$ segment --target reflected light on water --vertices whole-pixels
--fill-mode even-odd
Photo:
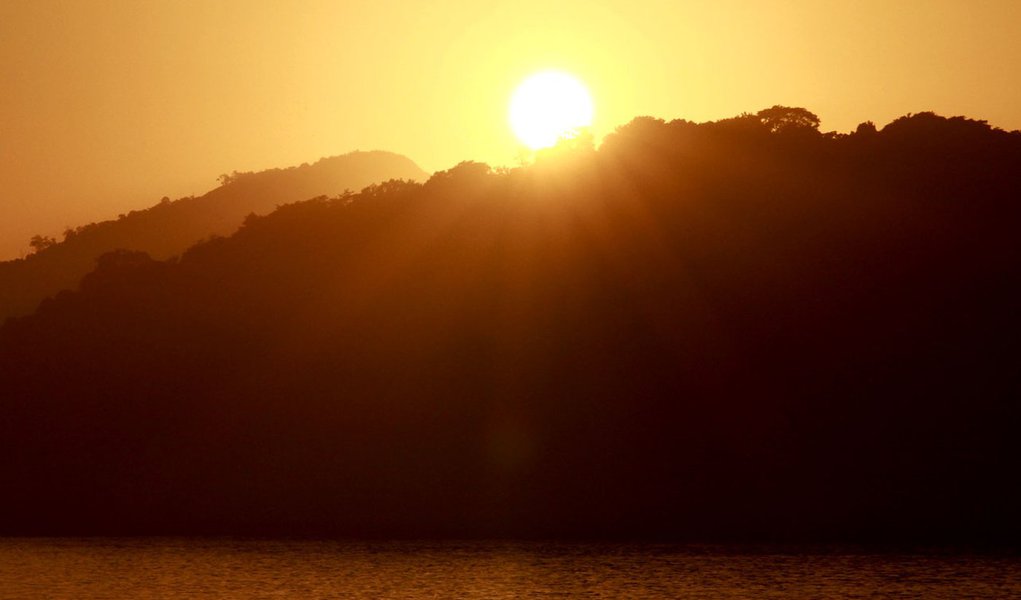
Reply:
[[[836,549],[758,549],[698,546],[470,542],[462,543],[380,543],[164,539],[110,540],[54,540],[0,539],[0,596],[7,598],[37,598],[89,600],[121,598],[409,598],[767,598],[924,598],[928,599],[1021,597],[1021,561],[1014,557],[943,554],[875,554]]]

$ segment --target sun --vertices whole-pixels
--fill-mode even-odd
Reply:
[[[557,71],[544,71],[530,76],[517,87],[510,101],[509,120],[512,129],[521,142],[533,150],[550,147],[563,138],[572,136],[580,129],[591,125],[594,113],[594,106],[589,92],[581,81],[569,74]]]

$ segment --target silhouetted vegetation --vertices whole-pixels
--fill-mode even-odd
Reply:
[[[172,201],[166,196],[149,209],[133,211],[114,220],[65,229],[62,243],[51,237],[36,235],[29,241],[34,253],[24,259],[0,262],[0,324],[8,317],[26,314],[34,310],[42,299],[65,289],[73,289],[81,278],[95,266],[96,259],[103,253],[118,249],[129,249],[147,252],[155,258],[164,259],[179,254],[195,243],[214,235],[229,235],[237,229],[247,214],[266,214],[279,205],[329,193],[337,193],[393,178],[424,179],[429,176],[406,157],[384,152],[356,152],[347,155],[322,159],[314,164],[266,171],[225,174],[217,178],[222,186],[200,197],[188,197]]]
[[[268,216],[248,218],[236,234],[195,245],[178,259],[156,260],[136,251],[107,254],[74,292],[64,292],[0,329],[0,477],[0,531],[7,533],[264,533],[412,536],[547,536],[1016,542],[1021,532],[1021,402],[1021,237],[1021,133],[991,129],[985,122],[923,113],[845,135],[820,133],[816,116],[803,109],[777,107],[704,125],[640,117],[607,137],[600,148],[548,153],[533,166],[498,172],[468,161],[419,184],[392,180],[362,192],[285,205]]]

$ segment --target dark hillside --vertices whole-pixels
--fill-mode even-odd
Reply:
[[[168,199],[150,208],[131,212],[114,221],[95,223],[67,231],[63,241],[20,260],[0,262],[0,324],[8,317],[32,312],[41,300],[62,290],[76,287],[81,277],[94,268],[97,256],[115,249],[143,250],[158,260],[179,254],[192,245],[213,235],[228,235],[236,230],[248,214],[264,215],[279,205],[327,194],[336,194],[348,189],[359,190],[370,184],[394,178],[424,180],[429,176],[407,158],[396,154],[376,151],[355,153],[322,159],[311,165],[223,176],[219,187],[199,197],[190,197],[172,201]]]
[[[391,181],[356,194],[291,204],[165,262],[131,251],[106,255],[80,285],[0,328],[1,533],[212,533],[395,536],[548,536],[701,539],[1017,542],[1021,533],[1021,314],[1020,239],[1021,133],[995,130],[980,121],[920,114],[848,135],[821,134],[795,110],[774,110],[713,123],[637,119],[610,136],[598,150],[582,147],[549,152],[535,166],[504,172],[465,162],[420,184]]]

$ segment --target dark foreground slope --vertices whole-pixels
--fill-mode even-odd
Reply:
[[[222,186],[201,196],[163,202],[145,210],[134,211],[115,220],[96,223],[66,231],[64,240],[24,259],[0,262],[0,324],[8,317],[31,313],[41,300],[62,290],[75,288],[82,277],[96,266],[96,257],[117,248],[143,251],[160,260],[179,254],[192,245],[213,235],[228,235],[234,232],[248,214],[264,215],[279,205],[327,194],[336,194],[348,189],[359,190],[370,184],[395,178],[423,181],[429,176],[406,157],[386,152],[353,152],[355,153],[322,159],[311,165],[251,173],[239,173],[221,178]]]
[[[847,136],[821,135],[809,125],[779,126],[753,116],[702,125],[639,119],[611,136],[597,152],[582,149],[504,174],[467,162],[422,184],[391,182],[352,196],[294,204],[250,221],[233,237],[197,245],[179,259],[161,263],[131,252],[107,255],[80,286],[0,329],[0,479],[0,531],[7,533],[215,533],[424,536],[550,536],[1011,542],[1021,533],[1021,406],[1021,282],[1017,270],[1021,134],[992,130],[980,122],[921,114]]]

